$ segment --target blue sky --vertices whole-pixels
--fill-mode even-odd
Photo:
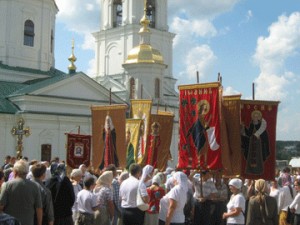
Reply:
[[[209,0],[169,0],[168,4],[169,10],[168,15],[169,31],[175,33],[173,56],[173,76],[178,79],[178,84],[190,84],[196,82],[196,70],[200,75],[200,82],[216,82],[218,71],[222,75],[225,94],[236,94],[241,93],[244,100],[252,97],[252,83],[255,82],[255,89],[256,99],[280,101],[277,123],[277,140],[300,140],[300,56],[300,0],[273,1],[269,0]],[[93,77],[94,73],[94,40],[91,33],[99,30],[100,20],[100,0],[55,0],[60,10],[57,15],[55,56],[57,68],[66,71],[69,63],[67,59],[71,53],[71,39],[75,39],[75,54],[78,59],[76,63],[77,71],[82,71]]]

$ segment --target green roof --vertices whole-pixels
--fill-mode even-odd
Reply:
[[[8,96],[17,90],[26,86],[28,85],[24,84],[11,82],[1,82],[0,80],[0,113],[15,113],[18,111],[18,107],[16,106],[12,103],[6,98]]]
[[[19,67],[15,67],[4,65],[0,60],[0,68],[13,71],[20,72],[24,72],[34,74],[47,75],[49,78],[41,78],[27,81],[23,83],[0,81],[0,113],[11,113],[13,114],[18,112],[19,108],[10,101],[9,101],[8,97],[28,94],[34,91],[65,79],[71,76],[59,70],[52,68],[48,71],[43,71],[34,69]]]
[[[20,72],[24,72],[34,74],[47,75],[51,77],[60,75],[65,74],[65,73],[52,67],[47,71],[45,71],[34,69],[22,67],[15,67],[6,65],[1,62],[3,61],[0,61],[0,68],[8,70],[16,71]]]

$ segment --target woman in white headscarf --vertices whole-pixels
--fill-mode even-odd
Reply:
[[[187,200],[188,184],[188,177],[182,172],[175,172],[173,176],[175,185],[160,201],[159,224],[160,225],[174,225],[172,224],[180,225],[184,225],[185,220],[184,211],[184,207]]]
[[[241,191],[242,185],[242,180],[241,180],[237,178],[234,178],[229,181],[229,188],[232,193],[231,197],[227,205],[227,212],[223,213],[223,219],[227,219],[227,224],[229,225],[230,224],[241,225],[245,224],[245,214],[244,216],[245,208],[245,199]]]
[[[148,205],[149,203],[149,209],[146,211],[145,216],[144,225],[158,225],[158,220],[159,206],[160,200],[165,194],[165,189],[160,186],[162,182],[160,175],[156,174],[152,179],[152,185],[148,188],[147,189],[148,194],[150,199]]]
[[[150,198],[149,197],[147,190],[147,185],[148,181],[151,181],[154,169],[153,166],[149,165],[147,165],[143,168],[142,173],[141,178],[140,178],[138,190],[140,193],[142,198],[145,203],[149,203]]]
[[[97,225],[110,225],[114,214],[113,193],[111,187],[112,182],[113,178],[113,172],[111,171],[105,171],[101,175],[96,182],[96,186],[94,190],[94,194],[96,195],[97,199],[97,205],[99,205],[99,210],[95,213],[95,217],[94,224]]]

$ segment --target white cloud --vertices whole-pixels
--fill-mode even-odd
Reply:
[[[295,54],[300,48],[300,12],[296,12],[288,16],[283,15],[279,17],[277,22],[273,23],[269,28],[269,37],[259,37],[257,43],[256,51],[253,57],[260,68],[260,74],[255,81],[256,85],[256,96],[258,99],[281,100],[286,98],[288,94],[288,86],[293,81],[294,75],[288,68],[285,68],[285,63],[287,59]]]
[[[190,42],[189,40],[201,37],[205,37],[207,38],[215,36],[217,33],[216,29],[210,21],[206,20],[188,20],[177,17],[175,17],[171,25],[170,26],[170,30],[175,33],[176,33],[176,36],[174,40],[174,46],[181,45],[183,41],[185,44],[187,41]]]
[[[59,9],[57,16],[57,22],[65,25],[67,30],[75,32],[80,35],[84,36],[84,43],[82,43],[81,48],[86,49],[90,49],[94,50],[94,40],[91,33],[99,29],[99,20],[98,20],[100,12],[100,0],[84,0],[84,4],[82,0],[56,0],[56,3]]]
[[[241,93],[233,88],[234,87],[229,86],[224,89],[223,90],[223,94],[224,96],[235,95],[241,94]]]
[[[184,63],[185,65],[185,71],[181,72],[182,76],[188,77],[190,79],[194,79],[197,71],[199,72],[199,75],[200,81],[204,79],[210,72],[209,71],[211,70],[214,63],[217,58],[214,54],[213,52],[208,45],[201,45],[203,46],[198,46],[190,50],[186,56]]]

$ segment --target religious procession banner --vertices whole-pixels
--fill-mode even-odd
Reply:
[[[91,135],[84,135],[78,134],[66,133],[67,139],[67,162],[68,166],[74,168],[78,168],[81,164],[85,164],[88,167],[90,165],[91,147]]]
[[[242,160],[242,177],[250,179],[255,179],[262,178],[266,180],[271,180],[275,178],[276,155],[276,126],[278,106],[279,102],[269,101],[241,100],[241,147],[243,155]]]
[[[222,136],[221,140],[222,150],[222,156],[223,174],[227,176],[234,176],[241,175],[241,160],[242,154],[241,150],[240,123],[240,105],[241,95],[233,95],[231,96],[223,96],[222,103],[222,116],[221,125],[222,133],[221,131]]]
[[[179,133],[180,137],[179,146],[179,157],[178,168],[217,169],[222,169],[221,150],[220,118],[220,98],[222,89],[220,83],[216,82],[217,83],[210,83],[179,86],[180,95],[179,124],[180,128]]]
[[[173,129],[174,113],[168,112],[158,111],[158,114],[151,114],[151,130],[148,136],[148,141],[144,160],[144,164],[152,165],[157,168],[161,171],[165,170],[167,165],[167,161],[172,159],[170,151]],[[158,127],[157,131],[156,129],[157,125]]]
[[[141,141],[141,146],[140,144],[141,150],[140,150],[142,158],[144,157],[144,156],[146,148],[147,138],[149,133],[150,127],[150,121],[152,104],[152,100],[142,99],[136,99],[134,100],[130,100],[131,102],[131,111],[130,109],[131,114],[131,118],[136,119],[142,119],[141,129],[143,138]],[[138,159],[138,163],[141,163],[140,159]]]
[[[126,153],[126,169],[128,170],[130,165],[133,163],[141,163],[142,161],[142,157],[141,150],[143,147],[143,131],[140,131],[140,129],[143,129],[142,124],[143,120],[141,119],[126,119],[126,141],[125,145]]]
[[[92,118],[92,133],[93,147],[92,158],[93,166],[97,167],[101,170],[110,164],[114,164],[118,167],[124,168],[126,165],[126,152],[124,144],[125,142],[125,127],[126,113],[127,105],[109,105],[105,106],[91,106]]]

